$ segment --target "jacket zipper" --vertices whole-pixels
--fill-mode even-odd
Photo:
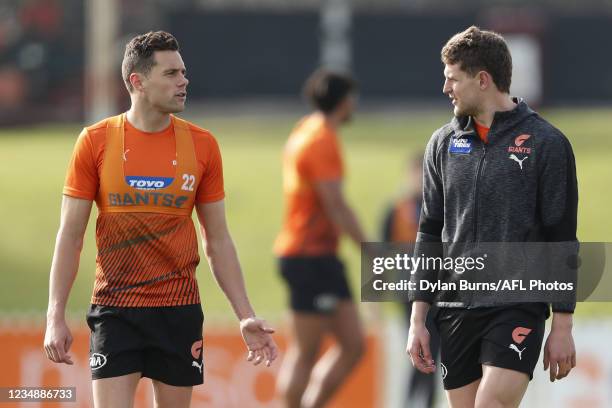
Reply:
[[[480,178],[483,166],[486,156],[486,145],[483,141],[482,145],[483,147],[483,154],[480,159],[478,164],[475,184],[474,203],[474,220],[473,224],[474,230],[474,242],[479,242],[478,233],[478,221],[479,199],[479,190]]]

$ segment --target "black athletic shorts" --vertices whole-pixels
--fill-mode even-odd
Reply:
[[[440,308],[435,319],[440,336],[441,346],[441,372],[445,389],[449,390],[464,386],[482,377],[482,364],[509,369],[525,373],[532,379],[534,370],[539,358],[545,329],[546,305],[534,303],[509,306],[468,309]]]
[[[166,307],[115,307],[91,304],[87,316],[87,323],[91,331],[90,338],[90,366],[93,379],[109,378],[139,372],[143,376],[174,386],[190,386],[203,384],[203,365],[202,340],[203,312],[200,304]]]
[[[332,313],[340,300],[350,300],[352,297],[345,274],[344,264],[334,255],[319,256],[281,257],[279,261],[280,271],[290,291],[290,304],[292,311],[322,314]]]

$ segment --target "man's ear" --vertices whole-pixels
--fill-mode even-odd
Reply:
[[[492,77],[488,72],[483,70],[484,71],[481,71],[477,74],[479,82],[480,89],[484,91],[494,84],[493,81]]]
[[[143,89],[143,82],[142,84],[143,75],[139,73],[134,72],[129,75],[129,80],[134,90],[142,91]]]

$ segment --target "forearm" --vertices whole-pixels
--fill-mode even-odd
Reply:
[[[420,325],[425,325],[427,314],[430,308],[430,304],[426,302],[422,301],[414,301],[412,306],[411,321],[411,326]]]
[[[554,312],[551,327],[551,331],[555,331],[559,330],[572,332],[573,324],[573,313],[558,312]]]
[[[49,299],[47,313],[47,320],[64,320],[67,301],[79,267],[79,262],[83,241],[82,237],[73,236],[61,228],[57,236],[55,249],[50,273],[49,290]]]
[[[353,210],[347,205],[343,204],[329,214],[335,226],[344,233],[347,234],[356,245],[360,246],[362,242],[367,241],[365,234]]]
[[[203,242],[210,267],[217,282],[229,301],[238,319],[241,320],[255,316],[254,312],[248,298],[243,277],[237,255],[236,250],[231,237],[227,236],[226,238],[213,242]]]

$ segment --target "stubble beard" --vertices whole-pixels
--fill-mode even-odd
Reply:
[[[185,104],[175,103],[171,103],[161,104],[157,105],[158,110],[164,113],[169,114],[173,114],[183,112],[185,109]]]
[[[466,117],[473,116],[471,117],[477,116],[479,112],[479,108],[476,106],[468,106],[464,107],[454,106],[454,115],[457,117]]]

